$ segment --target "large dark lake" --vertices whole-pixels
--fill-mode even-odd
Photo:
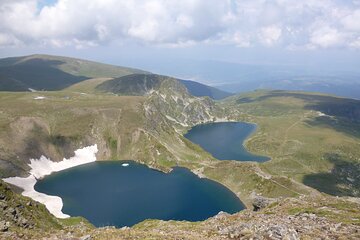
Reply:
[[[151,169],[146,166],[130,161],[111,161],[107,162],[97,162],[83,165],[52,174],[38,181],[34,187],[37,191],[51,195],[61,196],[64,204],[62,211],[72,216],[83,216],[96,226],[114,225],[118,227],[131,226],[146,219],[179,220],[197,221],[206,219],[222,211],[230,213],[234,213],[244,209],[244,206],[234,193],[219,183],[206,179],[201,179],[185,168],[175,167],[172,172],[167,174]],[[128,162],[128,166],[123,165]]]
[[[244,141],[256,130],[256,125],[248,123],[240,122],[221,122],[219,123],[210,123],[206,124],[198,125],[189,130],[184,136],[191,141],[201,146],[205,150],[211,154],[216,158],[220,160],[230,160],[249,161],[264,162],[270,159],[270,158],[264,156],[260,156],[252,154],[245,149],[243,145]]]

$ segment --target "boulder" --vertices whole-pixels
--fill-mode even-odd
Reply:
[[[259,211],[259,210],[264,208],[274,201],[275,200],[267,198],[260,196],[255,196],[252,204],[253,206],[253,210],[255,211]]]
[[[9,227],[10,227],[10,223],[9,222],[1,221],[0,222],[0,232],[4,232],[8,231]]]

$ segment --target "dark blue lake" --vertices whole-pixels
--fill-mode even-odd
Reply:
[[[179,220],[197,221],[206,219],[222,211],[230,213],[234,213],[244,209],[244,206],[234,193],[219,183],[206,179],[201,179],[185,168],[175,167],[173,171],[167,174],[150,169],[146,166],[130,161],[110,161],[108,162],[97,162],[83,165],[49,175],[36,183],[35,189],[46,194],[59,196],[63,199],[64,205],[62,211],[72,216],[83,216],[96,226],[114,225],[118,227],[131,226],[146,219]],[[127,167],[121,165],[125,163],[130,163]]]
[[[228,160],[249,161],[264,162],[270,159],[270,158],[264,156],[260,156],[252,154],[246,150],[243,144],[246,139],[256,130],[256,125],[248,123],[240,122],[222,122],[218,123],[211,123],[198,125],[189,130],[184,136],[191,141],[201,146],[205,150],[211,154],[216,158],[220,160]]]

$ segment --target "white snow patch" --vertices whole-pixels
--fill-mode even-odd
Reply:
[[[124,163],[120,166],[127,167],[130,165],[128,163]]]
[[[222,118],[217,118],[216,117],[215,122],[227,122],[230,120],[226,117]]]
[[[29,88],[27,89],[31,92],[36,92],[36,90],[31,88]]]
[[[166,115],[166,118],[169,120],[179,124],[185,127],[188,127],[188,124],[179,122],[170,116]]]
[[[319,111],[317,112],[318,116],[327,116],[327,115]]]
[[[162,100],[166,100],[166,95],[164,94],[158,94],[164,99]]]
[[[177,102],[178,101],[178,97],[176,96],[171,96],[174,101]]]
[[[42,100],[47,98],[43,96],[38,96],[33,98],[35,100]]]
[[[32,199],[41,203],[44,204],[49,211],[51,213],[55,216],[59,218],[66,218],[70,217],[69,215],[62,213],[61,208],[62,210],[63,203],[61,198],[57,196],[52,196],[42,193],[35,191],[34,187],[37,181],[35,177],[32,175],[28,176],[30,177],[24,178],[16,177],[4,179],[2,179],[6,182],[14,185],[24,189],[22,193],[23,196],[26,196],[32,198]]]
[[[147,94],[147,95],[151,95],[155,92],[157,92],[153,89],[150,89]]]
[[[159,157],[160,153],[158,149],[156,149],[156,152]]]
[[[98,151],[96,143],[95,145],[82,148],[75,151],[75,156],[68,159],[64,159],[59,162],[54,162],[44,156],[41,156],[40,159],[30,159],[30,163],[29,165],[31,168],[30,172],[30,176],[26,178],[17,177],[13,177],[2,179],[6,182],[14,185],[23,189],[22,195],[32,198],[34,200],[44,204],[51,214],[59,218],[65,218],[70,217],[69,215],[62,213],[63,202],[61,198],[57,196],[52,196],[37,192],[34,188],[36,181],[51,173],[61,171],[69,168],[96,161],[96,157],[95,155]]]

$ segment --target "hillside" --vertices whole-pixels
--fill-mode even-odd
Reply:
[[[32,56],[5,58],[0,60],[0,91],[29,91],[29,88],[37,90],[59,90],[74,84],[90,78],[104,77],[108,78],[124,76],[129,74],[138,73],[144,73],[144,71],[128,68],[115,66],[84,60],[64,57],[45,55],[30,55]]]
[[[95,87],[98,91],[109,92],[120,95],[137,96],[142,96],[150,94],[152,91],[159,90],[161,83],[169,77],[152,74],[133,74],[122,77],[113,79],[102,83]]]
[[[153,74],[133,74],[129,75],[103,82],[96,87],[97,90],[105,92],[111,92],[115,94],[124,95],[128,95],[141,96],[150,94],[153,91],[159,90],[161,83],[165,80],[169,78],[173,79],[177,81],[186,87],[187,91],[193,96],[198,97],[204,97],[206,96],[212,99],[217,100],[223,99],[232,95],[231,94],[209,86],[192,81],[184,80],[177,79],[165,76]]]
[[[191,95],[199,97],[207,96],[211,98],[216,100],[220,100],[230,96],[234,94],[220,90],[216,88],[205,85],[194,81],[186,80],[180,80],[180,81],[188,90]]]

